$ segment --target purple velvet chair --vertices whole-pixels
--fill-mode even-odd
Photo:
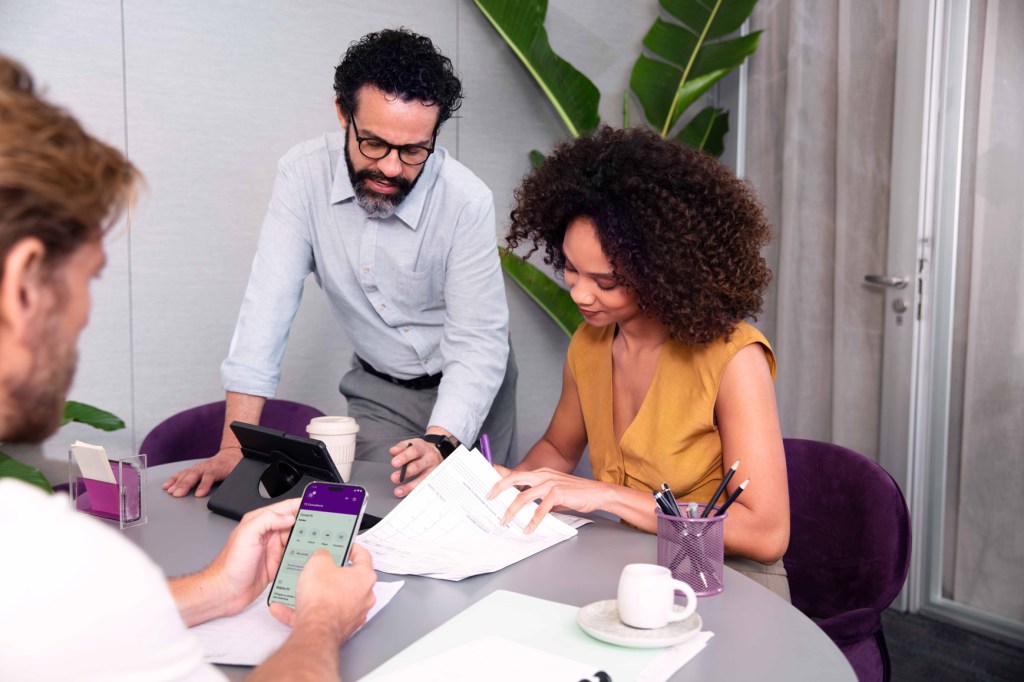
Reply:
[[[791,538],[784,560],[788,574],[793,605],[817,623],[840,648],[861,680],[890,680],[890,662],[881,622],[881,614],[899,594],[908,572],[911,546],[909,513],[899,486],[883,468],[863,455],[834,444],[808,440],[786,439],[784,443],[787,464],[791,515]]]
[[[192,408],[171,416],[153,428],[142,441],[139,452],[147,454],[147,467],[210,455],[219,449],[223,430],[226,410],[225,400]],[[305,427],[313,417],[323,416],[322,412],[310,406],[286,400],[267,399],[259,425],[307,438]]]

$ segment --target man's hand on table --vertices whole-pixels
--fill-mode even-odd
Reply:
[[[209,494],[213,484],[226,478],[242,458],[241,448],[237,446],[224,447],[213,456],[181,471],[171,476],[163,483],[162,488],[174,497],[181,497],[187,495],[192,488],[196,486],[195,497],[203,497]]]

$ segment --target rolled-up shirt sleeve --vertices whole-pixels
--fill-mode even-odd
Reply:
[[[444,359],[443,376],[429,424],[443,426],[464,443],[475,440],[504,377],[509,350],[508,339],[508,310],[496,240],[493,195],[488,191],[476,196],[458,215],[450,250],[445,263],[445,322],[440,347]]]
[[[280,377],[280,368],[292,322],[300,304],[305,278],[312,272],[314,263],[309,224],[304,194],[307,183],[294,176],[294,167],[279,162],[277,177],[261,231],[258,246],[228,354],[221,366],[222,385],[225,390],[271,398],[275,395]]]

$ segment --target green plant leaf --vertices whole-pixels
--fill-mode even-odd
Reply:
[[[0,478],[7,477],[17,479],[41,488],[47,492],[53,493],[52,488],[47,480],[40,470],[36,468],[30,467],[14,459],[0,451]]]
[[[672,128],[686,109],[720,79],[728,74],[729,70],[723,70],[688,80],[677,90],[676,85],[682,81],[682,71],[664,62],[657,61],[641,56],[635,64],[630,83],[642,105],[648,122],[666,137],[666,131]],[[668,114],[673,106],[672,115]]]
[[[716,157],[720,157],[724,150],[724,138],[729,128],[727,110],[713,107],[707,107],[702,110],[681,130],[676,139],[693,148],[707,152]]]
[[[529,155],[530,161],[533,168],[539,168],[544,162],[546,160],[546,156],[539,151],[535,150],[532,150]]]
[[[113,431],[125,428],[125,422],[112,413],[90,405],[73,401],[66,401],[62,425],[73,421],[85,424],[104,431]]]
[[[662,0],[661,5],[678,23],[658,18],[644,39],[644,45],[657,59],[641,55],[635,63],[629,84],[641,103],[648,123],[667,138],[685,110],[719,80],[743,62],[757,48],[760,32],[730,39],[722,38],[740,27],[752,11],[757,0]]]
[[[568,336],[572,336],[579,324],[583,322],[583,317],[568,291],[560,286],[540,270],[506,249],[499,248],[503,270],[559,325]]]
[[[706,39],[710,40],[730,34],[740,29],[743,23],[751,14],[757,0],[727,0],[718,3],[715,19],[707,31]],[[696,27],[706,25],[711,11],[715,8],[709,3],[690,0],[661,0],[661,6],[671,15],[687,26]]]
[[[519,58],[551,102],[572,136],[591,132],[599,122],[598,108],[600,93],[591,81],[574,67],[556,54],[550,46],[544,24],[547,8],[547,0],[473,0],[477,6]]]

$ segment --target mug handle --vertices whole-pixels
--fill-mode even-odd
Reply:
[[[682,581],[673,579],[672,582],[674,590],[682,591],[686,599],[686,607],[680,612],[673,611],[668,617],[669,622],[677,622],[685,619],[692,615],[696,610],[697,604],[697,597],[692,587],[688,584]]]

